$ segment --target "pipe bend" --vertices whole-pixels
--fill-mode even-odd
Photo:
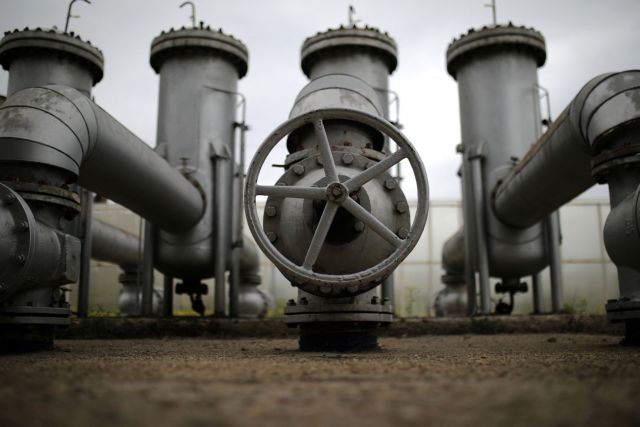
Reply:
[[[69,182],[77,181],[84,187],[121,204],[168,232],[179,233],[191,229],[204,214],[206,196],[179,172],[130,131],[79,91],[65,86],[52,85],[24,89],[13,94],[0,108],[0,162],[24,162],[51,165],[66,172]]]
[[[444,244],[442,252],[442,265],[447,274],[447,275],[458,276],[463,276],[465,272],[464,234],[464,227],[462,227],[452,235]]]

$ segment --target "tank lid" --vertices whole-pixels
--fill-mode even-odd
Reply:
[[[324,32],[320,32],[315,35],[308,38],[304,41],[301,50],[301,67],[306,76],[310,77],[310,70],[318,58],[322,55],[329,55],[336,51],[352,48],[366,49],[381,55],[387,64],[391,74],[397,67],[397,57],[398,51],[396,43],[386,32],[382,32],[375,28],[367,26],[361,27],[352,26],[348,27],[341,26],[336,29],[330,29]]]
[[[63,33],[53,29],[46,29],[38,28],[34,29],[24,28],[25,29],[5,32],[0,44],[0,63],[4,69],[8,70],[12,61],[22,53],[38,50],[50,50],[62,55],[78,58],[87,64],[91,71],[94,85],[102,79],[104,71],[104,58],[102,52],[88,41],[84,41],[74,32]]]
[[[451,42],[446,51],[447,70],[451,76],[455,78],[460,65],[467,59],[474,55],[480,55],[484,52],[492,52],[506,48],[527,50],[533,54],[539,67],[545,64],[546,58],[546,49],[545,40],[541,33],[534,29],[521,26],[515,26],[510,22],[506,25],[500,25],[482,28],[478,30],[472,29]]]
[[[168,56],[177,52],[183,52],[209,50],[227,57],[237,68],[240,78],[244,77],[248,70],[248,49],[244,43],[230,35],[222,33],[222,29],[216,30],[212,30],[209,26],[205,26],[201,23],[200,27],[192,28],[187,28],[183,27],[177,30],[171,29],[167,32],[163,32],[152,41],[150,57],[150,63],[155,72],[158,73],[163,62]]]

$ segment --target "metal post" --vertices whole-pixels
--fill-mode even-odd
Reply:
[[[541,282],[541,276],[539,272],[531,275],[532,283],[533,310],[533,314],[542,314],[544,311],[544,307],[542,291]]]
[[[458,148],[458,152],[462,153],[463,158],[461,171],[462,175],[463,211],[464,237],[465,263],[465,272],[467,287],[467,312],[469,316],[475,315],[477,311],[477,289],[475,271],[475,249],[476,247],[474,239],[474,221],[471,185],[470,169],[464,153],[465,147],[461,144]]]
[[[173,276],[164,275],[163,298],[163,317],[173,317]]]
[[[141,311],[143,316],[151,317],[153,314],[153,294],[154,272],[154,255],[153,257],[155,234],[155,228],[152,223],[145,221],[144,234],[144,246],[142,272],[142,298]]]
[[[226,283],[225,279],[227,252],[229,249],[225,244],[225,240],[223,236],[229,224],[227,217],[228,208],[225,204],[224,190],[222,185],[213,185],[214,201],[214,233],[211,235],[214,237],[215,257],[214,261],[215,269],[214,300],[214,317],[225,317],[226,309]],[[230,161],[216,155],[213,160],[213,177],[216,183],[223,183],[225,178],[224,173],[225,169],[224,162]]]
[[[468,153],[468,161],[470,165],[471,172],[472,194],[472,199],[474,206],[475,232],[477,264],[477,269],[479,276],[480,300],[480,312],[483,314],[489,314],[491,309],[489,273],[489,268],[484,219],[484,196],[482,174],[482,154],[478,153]]]
[[[83,205],[82,232],[82,237],[81,264],[78,292],[77,312],[77,316],[85,319],[88,315],[89,291],[90,287],[90,272],[92,245],[92,221],[93,199],[93,193],[86,190],[82,190]]]
[[[563,288],[561,270],[560,241],[561,240],[559,218],[559,212],[555,211],[546,220],[546,227],[549,256],[551,285],[551,291],[552,313],[561,313],[563,310]]]
[[[395,284],[394,275],[392,274],[383,281],[381,292],[381,296],[383,300],[388,301],[392,308],[395,314],[394,299],[394,294]]]

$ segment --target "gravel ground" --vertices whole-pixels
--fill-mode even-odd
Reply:
[[[188,339],[145,340],[58,340],[56,351],[0,356],[0,426],[289,426],[413,426],[436,425],[511,426],[640,425],[640,349],[618,346],[619,337],[569,334],[539,335],[470,335],[380,339],[383,351],[360,354],[298,353],[295,339],[222,340]]]

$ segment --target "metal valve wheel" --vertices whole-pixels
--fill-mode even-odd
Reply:
[[[390,123],[373,115],[350,109],[334,108],[313,111],[290,119],[275,130],[258,149],[248,169],[246,185],[245,211],[249,228],[258,245],[266,255],[294,285],[310,293],[323,296],[362,293],[376,286],[400,264],[416,245],[426,223],[428,212],[428,182],[424,167],[415,149],[402,133]],[[346,210],[394,247],[394,251],[382,261],[362,271],[346,274],[328,274],[315,272],[314,267],[336,214],[340,206]],[[271,242],[260,223],[256,206],[256,198],[260,195],[281,198],[293,198],[319,200],[326,203],[308,248],[300,248],[307,251],[303,263],[298,265],[282,254]],[[417,183],[418,203],[416,214],[408,234],[399,236],[359,204],[350,196],[368,182],[382,174],[405,158],[409,161]],[[282,139],[297,129],[309,124],[313,125],[324,173],[329,183],[322,187],[277,185],[273,186],[258,185],[257,181],[264,163],[270,153]],[[336,119],[353,121],[365,124],[387,136],[398,144],[398,149],[392,154],[341,183],[323,121]]]

